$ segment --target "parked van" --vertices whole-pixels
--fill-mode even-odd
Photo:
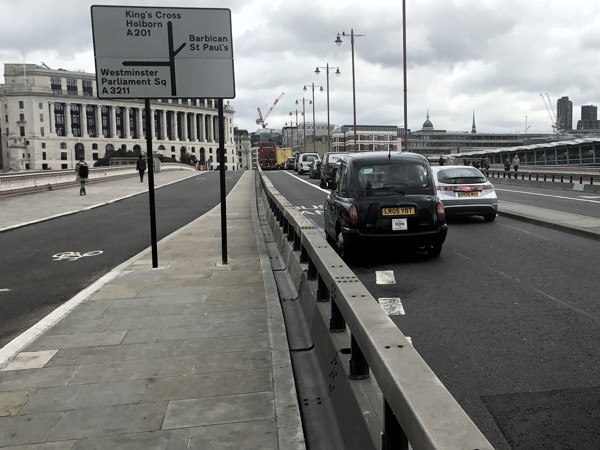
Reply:
[[[297,166],[298,168],[298,173],[301,174],[308,173],[311,163],[315,160],[320,161],[320,156],[316,153],[302,153],[299,157]]]

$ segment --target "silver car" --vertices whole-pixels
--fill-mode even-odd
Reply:
[[[478,215],[483,216],[484,220],[490,222],[495,220],[498,207],[498,200],[494,187],[481,171],[474,167],[457,165],[432,167],[438,197],[445,206],[446,215],[449,217],[463,215]]]

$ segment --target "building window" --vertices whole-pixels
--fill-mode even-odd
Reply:
[[[43,109],[43,103],[39,103],[39,108],[40,110]]]
[[[46,160],[47,159],[47,155],[46,152],[42,152],[42,160]]]
[[[62,150],[67,149],[67,144],[65,142],[61,142],[60,145],[60,149]]]
[[[64,103],[55,103],[54,113],[55,115],[55,131],[57,136],[65,136],[65,128]]]
[[[46,144],[44,141],[41,145],[42,150],[43,149],[46,149]]]
[[[92,159],[95,161],[99,159],[98,157],[98,153],[97,152],[93,152],[95,153],[92,153]]]
[[[43,137],[45,136],[45,131],[44,127],[41,127],[40,130],[40,136]]]
[[[107,139],[110,135],[110,119],[109,108],[106,106],[102,106],[101,109],[102,131],[102,135]]]
[[[8,122],[9,120],[9,116],[7,115],[5,115],[5,121]]]
[[[99,149],[98,148],[98,144],[97,143],[93,143],[92,145],[92,149],[95,150]]]
[[[62,81],[60,77],[52,77],[51,80],[51,88],[53,93],[56,94],[62,94]]]
[[[81,110],[81,106],[77,104],[72,104],[70,110],[71,125],[71,129],[73,136],[77,137],[81,137],[81,113],[80,115]]]
[[[42,169],[44,170],[48,170],[48,165],[47,163],[43,163],[42,165]]]
[[[115,120],[116,131],[117,137],[122,138],[126,137],[125,136],[125,131],[123,125],[124,120],[123,114],[124,116],[124,108],[120,107],[116,107]]]
[[[85,108],[86,113],[87,127],[87,132],[88,136],[93,137],[97,137],[96,128],[96,122],[95,107],[92,105],[87,105]]]
[[[68,165],[66,164],[61,164],[61,169],[68,169]]]
[[[44,120],[44,116],[41,112],[39,116],[40,122],[42,122],[43,124]]]
[[[136,139],[140,137],[137,134],[137,109],[131,108],[129,110],[129,132],[132,138]]]
[[[90,97],[93,96],[93,85],[92,81],[88,80],[83,80],[82,85],[83,83],[83,89],[82,87],[83,93],[83,95],[86,96]]]
[[[23,137],[25,136],[25,127],[21,126],[20,128],[19,126],[20,132],[20,136]]]
[[[21,113],[19,116],[19,121],[24,122],[25,120],[25,115]]]
[[[23,109],[24,107],[24,103],[23,101],[19,101],[19,109]]]
[[[67,94],[73,96],[74,96],[78,94],[77,84],[77,80],[75,79],[69,79],[71,78],[67,79]]]
[[[61,152],[61,160],[65,161],[66,159],[67,161],[67,152]]]

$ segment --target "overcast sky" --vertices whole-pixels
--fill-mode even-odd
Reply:
[[[314,72],[317,66],[339,67],[341,75],[337,77],[330,70],[330,106],[331,124],[352,125],[352,105],[351,44],[347,37],[339,47],[333,43],[339,31],[364,35],[355,39],[355,51],[357,124],[403,126],[402,0],[278,0],[124,1],[55,0],[49,3],[36,0],[0,0],[0,63],[44,63],[53,68],[95,72],[90,9],[91,4],[108,5],[221,8],[231,9],[236,88],[236,98],[230,101],[236,111],[235,123],[238,128],[256,131],[257,107],[266,113],[277,97],[284,93],[268,119],[269,128],[279,129],[302,109],[302,98],[312,99],[311,89],[303,91],[303,85],[326,86],[325,70],[318,77]],[[453,131],[470,131],[474,112],[478,132],[520,132],[551,133],[551,121],[540,93],[549,94],[554,110],[559,97],[568,96],[573,103],[573,127],[579,118],[582,105],[600,105],[600,2],[592,0],[442,0],[406,0],[408,127],[414,130],[420,130],[428,112],[435,128]],[[316,121],[327,122],[326,93],[315,92]],[[306,104],[306,121],[312,121],[312,106]]]

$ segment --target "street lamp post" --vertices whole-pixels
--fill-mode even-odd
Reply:
[[[306,132],[305,113],[305,103],[306,99],[304,97],[300,100],[300,99],[296,99],[295,103],[297,104],[298,106],[300,101],[302,102],[302,108],[303,128],[303,148],[305,151],[306,145],[305,146]],[[310,100],[309,103],[310,105]]]
[[[335,74],[339,77],[340,73],[339,67],[330,67],[327,62],[325,67],[321,67],[317,66],[315,72],[318,75],[320,72],[320,68],[326,69],[326,76],[327,110],[327,122],[328,144],[328,151],[331,151],[331,143],[330,120],[330,113],[329,80],[329,69],[336,69]]]
[[[354,151],[357,152],[356,117],[356,106],[355,83],[355,68],[354,47],[354,43],[355,37],[360,37],[365,35],[354,34],[353,30],[352,28],[350,34],[351,50],[352,72],[353,105],[354,131],[354,138],[355,146]],[[344,30],[341,35],[338,33],[336,40],[334,42],[339,46],[343,42],[341,36],[347,37],[347,35]]]
[[[312,111],[313,121],[313,152],[317,153],[316,152],[316,131],[315,110],[315,100],[314,96],[315,86],[314,82],[311,83],[312,93],[312,105],[313,113]],[[324,87],[320,86],[316,86],[321,89],[319,90],[322,92]],[[303,88],[304,91],[308,90],[306,84]]]

